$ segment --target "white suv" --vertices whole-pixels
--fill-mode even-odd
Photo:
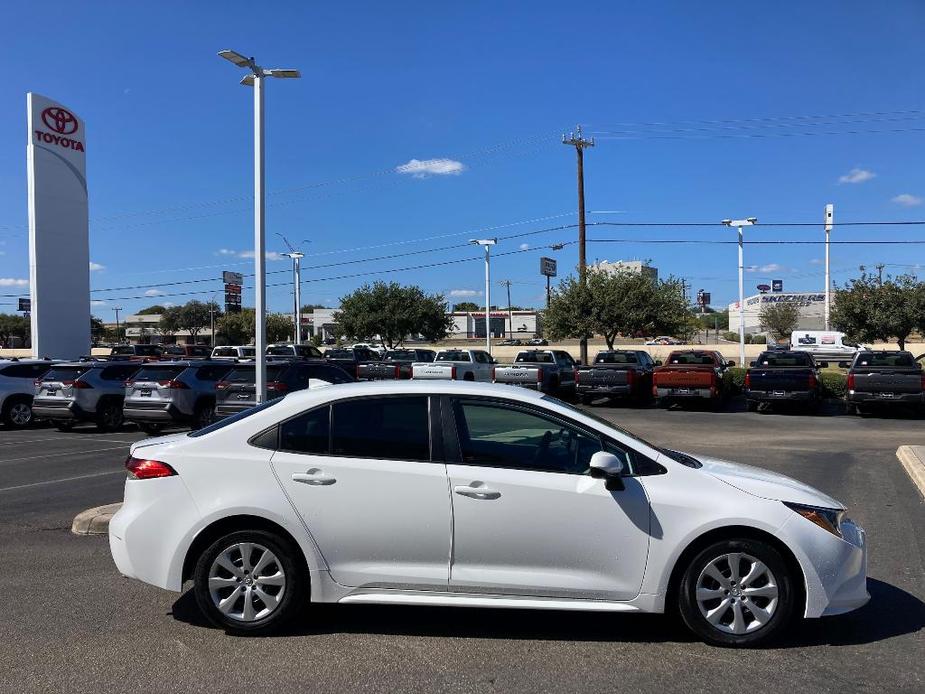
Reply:
[[[34,382],[47,372],[53,364],[50,360],[18,359],[11,360],[0,360],[0,419],[7,427],[18,428],[27,426],[33,422],[32,408],[34,393]]]

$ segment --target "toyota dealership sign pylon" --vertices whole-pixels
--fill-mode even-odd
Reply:
[[[86,135],[84,123],[72,110],[50,99],[31,92],[27,94],[28,141],[27,156],[32,351],[34,356],[73,359],[88,353],[90,347],[88,201],[86,174]]]

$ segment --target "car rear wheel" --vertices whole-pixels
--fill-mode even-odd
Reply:
[[[199,556],[194,573],[194,592],[199,607],[212,623],[230,632],[246,634],[266,633],[276,630],[296,615],[304,603],[309,587],[302,564],[297,559],[298,549],[274,533],[260,530],[233,532],[218,539]]]
[[[759,645],[777,636],[787,625],[795,609],[795,594],[794,579],[779,552],[766,542],[749,539],[735,539],[718,542],[699,552],[688,565],[681,582],[678,597],[680,611],[685,624],[703,640],[716,645],[738,647]]]
[[[11,398],[4,407],[2,415],[3,422],[10,428],[22,428],[27,426],[32,423],[33,419],[32,407],[30,401],[24,398]]]
[[[215,411],[214,404],[206,402],[197,405],[194,414],[192,426],[194,430],[201,429],[213,423],[215,416]]]
[[[96,425],[98,430],[104,432],[111,432],[117,430],[122,425],[123,421],[122,402],[113,399],[103,401],[98,404],[97,411]]]
[[[157,423],[138,423],[139,429],[145,433],[150,435],[154,435],[160,433],[164,425]]]
[[[759,402],[752,400],[748,400],[746,404],[747,410],[749,412],[757,412],[759,409]]]
[[[63,420],[65,421],[59,421],[55,423],[56,428],[60,431],[65,432],[70,432],[76,424],[72,421]]]

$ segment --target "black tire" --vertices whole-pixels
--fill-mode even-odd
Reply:
[[[64,420],[60,421],[56,421],[55,425],[58,430],[62,432],[68,432],[72,431],[75,425],[75,422],[68,420]]]
[[[34,418],[32,410],[32,401],[30,397],[26,396],[11,396],[4,404],[0,418],[7,427],[15,429],[24,428],[30,425],[34,422]]]
[[[306,570],[298,547],[274,533],[262,530],[245,530],[230,533],[216,540],[201,554],[196,563],[193,576],[195,597],[198,605],[209,621],[230,633],[255,635],[276,631],[300,612],[308,597],[310,588]],[[269,550],[279,559],[279,567],[286,578],[282,591],[283,595],[278,604],[267,616],[253,621],[244,621],[225,614],[214,604],[209,586],[210,571],[217,557],[225,551],[239,543],[253,543]],[[221,589],[230,595],[236,588]],[[243,602],[243,597],[237,599]]]
[[[669,398],[665,397],[661,398],[657,398],[656,403],[657,407],[664,409],[669,409],[673,403]]]
[[[163,427],[163,425],[159,423],[143,423],[139,422],[137,424],[140,430],[149,435],[155,435],[160,433]]]
[[[194,412],[192,423],[192,429],[197,430],[201,429],[211,424],[215,421],[214,417],[215,415],[214,411],[215,407],[213,402],[203,401],[196,405]]]
[[[752,400],[747,400],[746,404],[746,408],[748,412],[757,412],[759,408],[759,402]]]
[[[693,632],[707,643],[729,647],[749,647],[767,643],[781,634],[795,613],[797,592],[792,575],[780,553],[772,546],[762,541],[744,538],[719,541],[699,552],[691,561],[683,574],[678,593],[678,605],[683,621]],[[730,563],[722,558],[733,553],[741,553],[737,575],[744,578],[750,567],[749,557],[764,564],[777,586],[777,601],[771,610],[772,601],[764,596],[745,596],[733,597],[732,593],[743,589],[741,579],[734,583]],[[706,610],[723,610],[717,613],[719,626],[714,626],[702,612],[697,599],[698,584],[702,579],[704,588],[716,591],[720,596],[704,602]],[[728,580],[725,584],[705,576],[701,579],[701,574],[713,562],[718,562],[720,573]],[[768,575],[760,574],[751,584],[751,588],[765,588],[773,584]],[[734,627],[737,614],[750,629],[741,633],[732,633],[726,629]],[[770,611],[770,618],[763,624],[752,628],[759,610]],[[749,611],[749,605],[754,605],[755,613]]]
[[[102,432],[110,432],[118,430],[122,426],[123,420],[123,414],[122,403],[119,399],[110,398],[101,401],[97,404],[96,425],[97,429]]]
[[[579,401],[582,405],[586,405],[590,406],[593,402],[595,398],[589,395],[584,394],[580,394],[578,397]]]

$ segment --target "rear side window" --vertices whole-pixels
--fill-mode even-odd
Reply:
[[[515,359],[515,363],[519,363],[523,362],[530,363],[553,363],[553,357],[551,353],[534,351],[532,352],[522,352],[517,355]]]
[[[759,366],[784,367],[811,367],[815,365],[810,355],[806,353],[795,352],[787,353],[779,353],[767,352],[761,354],[758,361]]]
[[[636,353],[618,352],[612,353],[602,353],[597,356],[596,363],[607,364],[627,364],[638,363]]]
[[[301,453],[322,455],[329,453],[330,425],[330,407],[326,406],[305,413],[287,421],[280,426],[279,450]]]
[[[323,356],[317,348],[312,345],[300,345],[295,348],[299,356],[319,358]]]
[[[859,355],[856,362],[857,366],[883,367],[915,367],[916,364],[911,353],[900,352],[898,353],[869,353]]]
[[[216,348],[213,352],[213,356],[218,357],[237,357],[237,350],[233,348]]]
[[[289,346],[276,346],[267,348],[266,355],[279,356],[291,356],[295,354],[293,348]]]
[[[426,396],[404,396],[396,397],[367,398],[337,402],[333,405],[332,418],[332,450],[335,455],[364,458],[426,461],[430,460],[428,400]]]
[[[679,353],[671,356],[669,363],[675,365],[715,365],[714,355],[701,353]]]
[[[438,353],[436,357],[435,361],[440,362],[454,361],[465,362],[471,361],[469,352],[452,350]]]

